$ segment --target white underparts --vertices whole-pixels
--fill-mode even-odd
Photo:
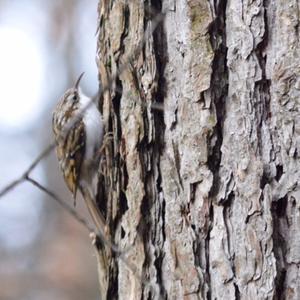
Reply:
[[[84,111],[83,114],[83,120],[85,127],[86,136],[85,147],[85,151],[83,163],[81,167],[81,185],[86,186],[90,191],[94,195],[96,195],[98,178],[98,173],[97,173],[99,165],[100,151],[103,139],[103,123],[102,116],[99,111],[95,103],[91,103],[91,99],[86,96],[79,89],[80,99],[80,109]],[[87,105],[89,107],[86,109]]]
[[[86,160],[94,160],[97,151],[98,153],[102,144],[103,136],[103,124],[102,117],[98,109],[94,103],[90,103],[91,99],[86,96],[80,92],[80,99],[81,109],[84,109],[88,104],[89,106],[84,113],[83,121],[85,125],[86,134],[85,157]]]

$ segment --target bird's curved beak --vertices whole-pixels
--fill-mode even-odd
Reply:
[[[78,78],[75,84],[74,88],[77,89],[78,89],[80,82],[84,74],[84,72],[82,72]]]

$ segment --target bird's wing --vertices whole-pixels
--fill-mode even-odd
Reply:
[[[75,201],[76,197],[76,194],[80,179],[81,166],[84,158],[85,148],[86,134],[84,124],[82,120],[79,120],[68,132],[65,139],[57,142],[59,143],[56,148],[57,155],[63,174],[66,183],[69,189],[72,193]]]

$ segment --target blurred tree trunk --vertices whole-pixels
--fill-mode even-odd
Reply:
[[[300,52],[299,43],[299,1],[271,0],[189,0],[149,1],[99,0],[99,34],[97,60],[100,78],[103,86],[134,51],[146,33],[150,34],[141,51],[115,81],[111,90],[105,93],[101,104],[107,131],[113,132],[113,141],[105,154],[102,200],[100,204],[106,212],[114,242],[127,251],[124,256],[136,269],[135,273],[129,270],[121,260],[112,254],[109,271],[107,298],[134,299],[168,298],[175,299],[300,299],[300,202],[298,181],[300,172],[299,149]],[[152,34],[155,12],[165,11],[165,19]],[[164,103],[163,113],[150,108],[153,102]],[[146,276],[143,283],[138,276]]]

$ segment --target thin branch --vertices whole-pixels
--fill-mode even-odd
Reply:
[[[13,181],[5,187],[0,191],[0,198],[4,196],[4,195],[12,190],[18,185],[22,183],[25,179],[22,175],[20,178]]]
[[[47,146],[40,154],[32,163],[24,174],[25,177],[30,174],[30,173],[44,157],[48,156],[50,153],[55,147],[55,143],[53,142]]]
[[[23,180],[23,181],[27,181],[29,182],[37,188],[48,195],[53,199],[59,203],[70,215],[86,228],[90,233],[94,233],[95,231],[93,227],[89,224],[87,220],[86,220],[78,214],[76,210],[69,205],[59,197],[53,192],[29,176],[26,176]],[[103,233],[98,231],[97,235],[101,241],[102,242],[107,245],[117,254],[119,254],[118,257],[120,257],[131,270],[134,271],[134,269],[130,263],[125,260],[125,262],[123,257],[122,252],[118,247],[107,240]]]
[[[62,206],[70,215],[80,223],[90,232],[94,232],[94,231],[93,227],[89,224],[87,220],[80,216],[74,208],[69,205],[59,197],[53,192],[51,191],[46,187],[40,184],[40,183],[28,176],[24,179],[29,182],[36,187],[48,195]]]
[[[38,156],[30,165],[24,173],[17,179],[16,179],[3,188],[0,192],[0,198],[4,196],[5,194],[9,192],[17,186],[26,180],[28,176],[31,172],[43,158],[44,158],[51,153],[50,152],[54,149],[55,145],[55,143],[52,143],[48,145]]]
[[[74,218],[80,223],[91,233],[93,233],[97,231],[90,225],[88,221],[78,214],[76,210],[71,206],[69,205],[52,191],[35,180],[29,176],[27,176],[22,180],[26,181],[25,180],[29,182],[40,190],[47,194],[48,195],[56,201]],[[109,241],[105,236],[103,232],[99,231],[98,230],[97,235],[103,243],[110,247],[116,254],[121,254],[126,251],[121,250],[114,244]]]
[[[78,214],[76,210],[69,205],[54,193],[44,186],[29,176],[26,176],[21,180],[29,182],[34,186],[40,190],[48,195],[58,203],[75,219],[87,229],[90,233],[95,234],[94,228],[89,224],[87,220],[86,220]],[[125,254],[128,250],[121,251],[116,245],[110,242],[104,235],[101,231],[98,231],[96,235],[102,243],[106,244],[113,252],[117,254],[117,256],[133,273],[142,283],[149,284],[151,283],[146,279],[137,274],[137,270],[135,266],[129,262],[129,260],[125,258]]]

